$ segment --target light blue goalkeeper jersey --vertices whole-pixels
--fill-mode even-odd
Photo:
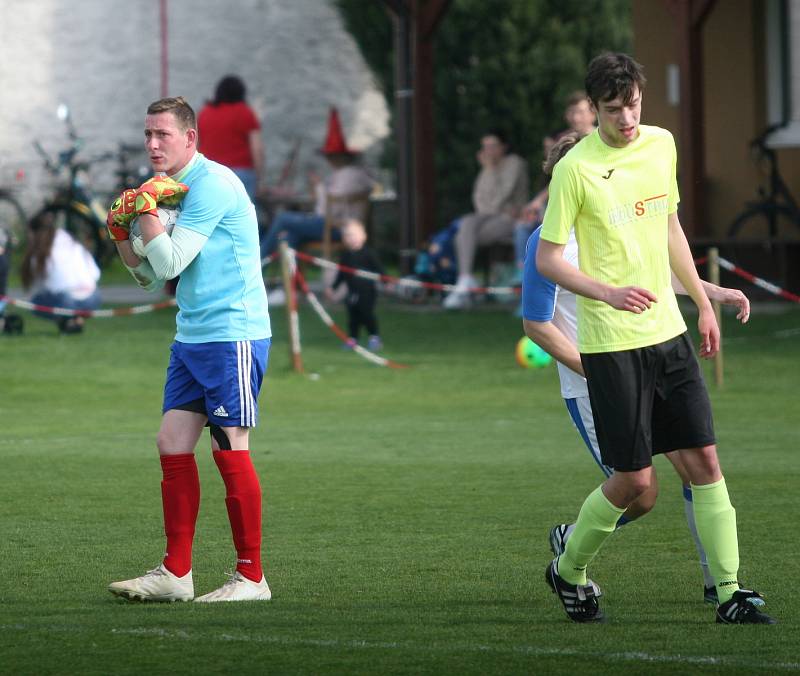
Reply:
[[[189,191],[182,203],[182,209],[176,225],[209,237],[195,258],[181,273],[176,294],[178,308],[176,341],[188,343],[257,340],[271,337],[266,292],[262,278],[257,220],[255,210],[241,182],[231,170],[197,153],[189,165],[172,178],[189,186]]]

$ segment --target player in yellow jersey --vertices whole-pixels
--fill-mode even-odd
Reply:
[[[641,66],[628,55],[608,53],[596,57],[589,65],[584,85],[598,116],[598,130],[584,138],[555,166],[536,261],[539,272],[578,295],[578,340],[603,462],[615,472],[585,500],[564,552],[546,568],[546,581],[561,601],[569,618],[579,623],[603,620],[599,604],[600,588],[586,577],[586,569],[628,506],[653,485],[652,454],[677,450],[691,480],[696,525],[715,581],[720,604],[716,612],[717,623],[771,624],[776,621],[761,611],[763,600],[757,592],[738,588],[739,561],[736,518],[718,462],[709,398],[671,284],[672,271],[699,309],[700,356],[710,358],[718,352],[720,335],[711,304],[703,291],[677,212],[676,150],[672,135],[666,130],[640,124],[642,93],[646,81]],[[562,254],[573,226],[579,247],[579,270],[564,260]]]

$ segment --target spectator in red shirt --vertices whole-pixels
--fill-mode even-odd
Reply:
[[[252,200],[264,183],[265,155],[259,121],[252,109],[245,101],[246,88],[242,80],[235,75],[229,75],[221,79],[216,88],[215,98],[203,107],[198,117],[199,150],[208,158],[232,169],[242,181]]]

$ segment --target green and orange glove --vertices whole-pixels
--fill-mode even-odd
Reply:
[[[114,241],[123,241],[129,239],[129,232],[131,223],[138,214],[135,208],[136,195],[136,191],[131,188],[122,192],[118,198],[112,204],[108,212],[106,222],[110,238]]]
[[[135,192],[135,213],[140,214],[148,214],[157,215],[157,208],[159,204],[167,206],[176,206],[185,196],[189,189],[186,185],[175,181],[167,176],[159,175],[145,181]]]

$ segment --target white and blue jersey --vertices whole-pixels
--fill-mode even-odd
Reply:
[[[181,273],[176,295],[178,307],[176,340],[185,343],[197,343],[267,339],[271,337],[266,292],[262,278],[257,220],[254,207],[241,182],[231,170],[196,153],[191,162],[173,178],[189,186],[176,227],[188,229],[208,238],[196,256]]]
[[[577,344],[577,304],[575,294],[559,286],[539,272],[535,262],[541,230],[541,226],[532,233],[527,242],[522,287],[522,315],[525,320],[537,322],[552,322],[573,344]],[[594,459],[608,477],[613,470],[602,463],[585,378],[557,361],[562,394],[573,423]],[[563,256],[574,267],[578,268],[578,246],[573,229],[565,246]]]
[[[559,286],[539,272],[536,266],[536,255],[541,230],[541,226],[532,233],[527,242],[522,287],[522,314],[524,319],[536,322],[552,322],[572,343],[577,344],[577,306],[575,294]],[[565,399],[588,396],[586,379],[557,361],[562,394]],[[578,248],[573,229],[565,246],[563,258],[575,267],[578,267]]]

